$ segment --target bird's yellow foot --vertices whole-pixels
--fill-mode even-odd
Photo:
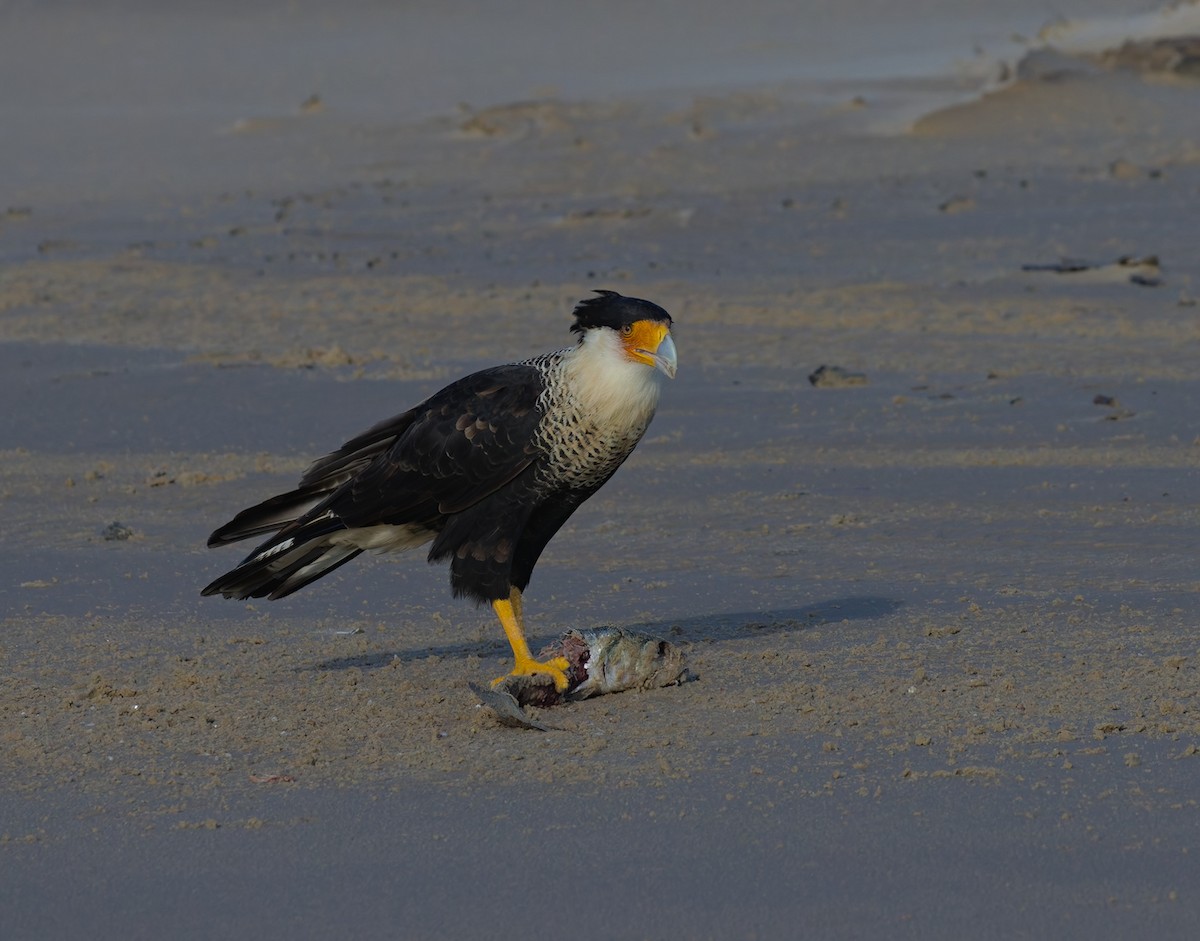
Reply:
[[[491,685],[495,687],[511,677],[530,676],[538,674],[546,674],[551,677],[558,692],[565,692],[569,685],[569,679],[566,672],[569,666],[568,660],[564,657],[555,657],[543,662],[529,657],[517,659],[512,670],[507,674],[494,680]]]

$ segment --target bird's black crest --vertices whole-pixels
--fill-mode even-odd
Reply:
[[[655,320],[671,324],[673,319],[664,309],[653,303],[642,299],[624,296],[612,290],[597,290],[598,297],[583,300],[574,309],[575,322],[571,328],[572,332],[581,333],[589,329],[600,327],[620,328],[641,320]]]

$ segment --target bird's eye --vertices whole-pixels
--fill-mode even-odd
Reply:
[[[633,327],[630,323],[622,326],[620,332],[622,337],[630,337],[633,332]]]

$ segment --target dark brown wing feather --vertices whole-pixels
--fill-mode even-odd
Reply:
[[[532,366],[501,366],[473,374],[445,388],[420,406],[410,424],[388,449],[356,474],[325,506],[350,527],[430,521],[429,517],[444,517],[479,502],[524,472],[536,458],[535,435],[541,416],[536,406],[542,387],[541,374]]]
[[[439,533],[448,518],[488,498],[527,471],[537,456],[535,438],[541,415],[537,405],[543,386],[541,374],[535,367],[511,365],[484,370],[453,383],[412,410],[380,423],[315,463],[305,472],[297,489],[272,498],[242,512],[210,537],[211,546],[278,529],[273,536],[254,549],[240,564],[204,588],[203,594],[223,594],[227,597],[283,597],[351,560],[362,551],[335,538],[339,532],[384,524],[415,526]]]
[[[415,408],[379,423],[310,465],[296,488],[242,511],[210,535],[208,546],[222,545],[292,526],[307,517],[330,510],[349,527],[431,521],[430,517],[457,512],[488,496],[525,470],[535,457],[533,440],[540,417],[536,403],[543,387],[540,373],[533,366],[513,365],[490,368],[456,381]]]
[[[411,426],[418,413],[419,407],[383,421],[347,442],[339,449],[313,463],[304,473],[296,489],[273,497],[238,513],[234,518],[213,532],[208,539],[208,547],[227,544],[274,531],[294,522],[378,458]]]

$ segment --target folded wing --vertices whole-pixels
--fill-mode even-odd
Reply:
[[[484,370],[453,383],[417,407],[376,425],[313,464],[295,488],[243,511],[209,537],[210,547],[272,532],[276,534],[256,548],[238,566],[206,587],[202,593],[239,597],[282,597],[344,564],[366,549],[405,549],[426,542],[442,529],[448,516],[468,509],[530,471],[538,456],[534,441],[540,419],[541,374],[531,366],[511,365]]]

